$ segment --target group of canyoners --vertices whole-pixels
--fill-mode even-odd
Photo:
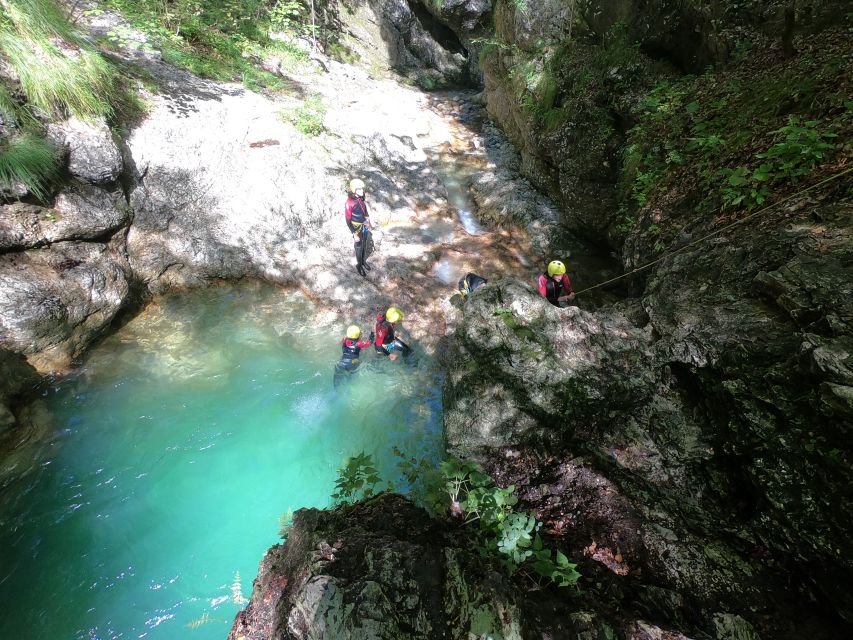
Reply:
[[[367,340],[361,340],[362,333],[359,326],[351,325],[347,328],[346,335],[342,340],[342,357],[335,367],[334,382],[336,387],[358,369],[360,350],[373,344],[376,354],[394,360],[400,356],[409,361],[413,350],[395,334],[395,325],[403,319],[403,313],[397,306],[391,306],[383,313],[377,315],[373,330]],[[365,200],[365,183],[359,179],[352,179],[349,184],[348,197],[345,206],[346,224],[353,235],[357,274],[365,277],[370,268],[366,261],[373,251],[373,242],[371,232],[373,226]],[[566,306],[575,296],[571,281],[567,275],[564,263],[555,259],[548,264],[547,270],[538,277],[538,292],[556,306]],[[458,281],[458,290],[464,300],[473,291],[488,281],[475,273],[469,273]]]

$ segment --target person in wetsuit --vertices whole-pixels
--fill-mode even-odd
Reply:
[[[399,308],[392,306],[383,314],[377,315],[376,322],[373,334],[373,342],[376,353],[380,355],[387,356],[392,360],[396,359],[398,355],[402,355],[406,359],[412,352],[411,348],[395,335],[395,324],[401,321],[403,317],[403,313]]]
[[[363,181],[357,178],[350,181],[349,186],[348,198],[345,205],[345,215],[346,223],[354,239],[354,250],[357,262],[356,270],[359,275],[366,276],[366,271],[370,270],[367,259],[373,250],[372,236],[370,232],[371,224],[368,210],[365,200],[365,185]]]
[[[469,272],[468,274],[458,281],[458,290],[464,300],[473,292],[473,291],[487,282],[487,280],[476,274]]]
[[[547,272],[540,275],[538,279],[538,289],[540,294],[548,299],[550,303],[556,306],[567,306],[570,301],[574,299],[575,295],[571,281],[566,273],[566,267],[560,260],[552,260],[547,267]]]
[[[367,347],[371,344],[371,340],[363,341],[358,341],[361,334],[361,330],[357,325],[352,325],[347,328],[346,336],[341,340],[342,350],[342,355],[340,360],[335,366],[334,376],[333,380],[335,389],[344,381],[348,379],[357,370],[360,363],[359,357],[361,349]]]

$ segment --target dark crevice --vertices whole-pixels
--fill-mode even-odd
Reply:
[[[440,46],[451,53],[460,54],[467,58],[468,52],[453,30],[440,22],[419,3],[415,0],[407,0],[409,7],[420,23],[423,27]]]
[[[674,67],[673,71],[676,71],[682,75],[688,74],[689,71],[683,60],[669,47],[660,42],[652,41],[640,42],[640,50],[642,54],[654,61],[666,63]]]

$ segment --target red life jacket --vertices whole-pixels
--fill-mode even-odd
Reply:
[[[386,319],[384,314],[377,315],[377,320],[374,331],[374,346],[380,349],[383,345],[392,343],[395,339],[394,332],[394,325]]]

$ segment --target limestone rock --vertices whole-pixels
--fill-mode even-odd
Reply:
[[[6,401],[35,387],[40,382],[37,374],[21,355],[0,347],[0,402]]]
[[[382,37],[388,44],[388,57],[392,67],[428,88],[447,85],[456,86],[468,84],[468,57],[465,49],[455,34],[449,29],[438,23],[422,5],[404,0],[372,2],[373,11],[379,17]]]
[[[462,36],[480,32],[487,25],[492,12],[492,2],[488,0],[444,0],[439,3],[426,1],[418,3],[423,5],[429,12],[438,18],[446,25]]]
[[[95,240],[103,238],[125,225],[130,220],[130,213],[119,192],[110,193],[97,187],[79,183],[68,186],[61,192],[52,208],[20,203],[0,207],[0,250],[14,250],[27,249],[61,241],[76,240]]]
[[[108,245],[88,243],[62,242],[43,250],[0,255],[0,327],[2,338],[0,346],[27,355],[32,365],[41,372],[65,369],[110,323],[129,297],[129,285],[121,258]]]
[[[116,181],[123,171],[122,155],[112,137],[112,133],[104,121],[87,122],[76,118],[72,118],[62,123],[49,125],[49,134],[52,140],[67,151],[69,160],[68,168],[71,174],[83,181],[95,184],[104,184]]]
[[[760,640],[758,635],[752,626],[745,620],[739,616],[725,613],[719,613],[714,615],[714,623],[716,634],[716,640]]]
[[[466,530],[455,524],[433,519],[400,495],[387,494],[329,511],[301,510],[296,513],[285,544],[272,547],[263,557],[248,608],[237,614],[228,640],[267,640],[274,638],[313,640],[344,638],[430,640],[441,637],[449,640],[547,638],[579,638],[585,640],[606,640],[619,637],[634,640],[688,640],[680,632],[647,622],[627,610],[611,611],[593,594],[576,593],[570,598],[565,590],[551,588],[528,590],[529,578],[524,584],[510,578],[493,563],[476,553]]]
[[[479,290],[465,307],[465,319],[457,331],[458,362],[468,362],[466,367],[454,367],[448,375],[445,390],[445,424],[451,449],[461,453],[541,439],[557,443],[572,435],[571,415],[629,406],[652,395],[654,380],[650,365],[650,336],[619,315],[595,316],[574,307],[558,309],[528,287],[510,279]]]

